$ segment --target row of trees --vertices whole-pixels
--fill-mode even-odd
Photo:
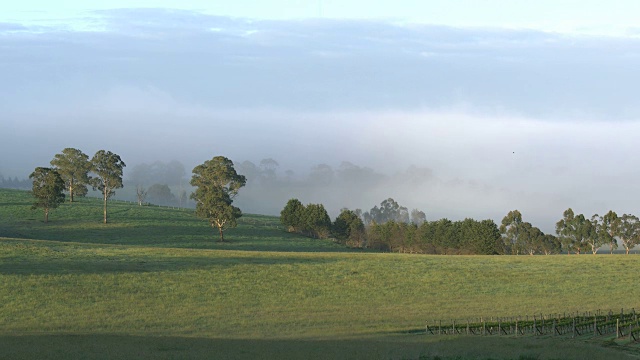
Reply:
[[[510,211],[503,219],[499,227],[493,220],[478,221],[470,218],[460,221],[442,219],[435,221],[426,221],[423,211],[413,210],[410,216],[408,210],[390,198],[368,212],[344,209],[332,223],[322,204],[310,204],[305,206],[297,199],[289,200],[280,215],[280,219],[290,232],[296,232],[312,237],[321,238],[334,237],[337,241],[352,247],[359,247],[396,252],[438,254],[542,254],[549,255],[563,252],[580,254],[588,249],[595,255],[606,244],[612,253],[621,243],[628,255],[632,248],[640,243],[640,220],[636,216],[628,214],[619,217],[615,212],[611,211],[602,216],[595,214],[590,219],[581,214],[576,215],[570,207],[564,212],[563,217],[556,225],[556,235],[545,233],[530,223],[523,221],[521,213],[517,210]]]
[[[496,254],[502,251],[500,234],[497,225],[491,220],[477,221],[470,219],[455,222],[445,219],[430,222],[426,221],[423,212],[416,210],[410,219],[408,211],[391,198],[384,201],[369,212],[363,213],[359,210],[343,209],[332,223],[322,204],[310,204],[305,206],[297,199],[289,200],[280,214],[281,223],[291,232],[301,233],[310,237],[325,238],[332,236],[339,242],[351,247],[360,247],[386,251],[416,253],[443,254]]]
[[[115,189],[123,187],[123,169],[126,165],[117,154],[103,150],[96,152],[92,159],[78,149],[66,148],[51,161],[52,168],[38,166],[30,176],[32,183],[32,193],[35,199],[33,208],[43,208],[45,213],[45,222],[48,222],[49,212],[65,201],[65,191],[69,194],[70,202],[73,202],[74,196],[86,196],[89,185],[103,194],[104,206],[104,223],[107,223],[107,200],[115,194]],[[233,201],[239,190],[246,182],[246,178],[235,171],[232,161],[222,156],[217,156],[194,168],[190,184],[196,188],[191,197],[196,203],[196,215],[209,221],[210,225],[219,231],[220,241],[224,241],[224,231],[228,228],[236,226],[238,218],[242,216],[241,209],[232,205]],[[138,196],[157,193],[161,196],[167,196],[171,194],[167,185],[152,186],[147,190],[138,188]]]
[[[56,154],[50,163],[53,167],[37,167],[29,177],[32,181],[32,193],[35,198],[33,208],[43,208],[45,213],[45,222],[48,222],[48,215],[51,209],[57,208],[65,199],[65,190],[69,195],[70,202],[74,202],[74,196],[85,196],[88,192],[88,185],[102,193],[103,197],[103,221],[107,224],[107,200],[115,194],[115,190],[123,187],[122,181],[123,169],[126,165],[117,154],[104,150],[98,150],[91,160],[80,150],[72,148],[65,148],[60,154]]]
[[[625,214],[619,217],[615,211],[610,211],[604,215],[594,214],[590,219],[581,214],[576,215],[570,207],[563,214],[563,219],[557,222],[556,227],[556,231],[562,243],[563,248],[568,252],[572,252],[579,254],[587,248],[594,254],[603,246],[608,245],[611,253],[619,246],[618,242],[622,244],[627,254],[629,254],[630,250],[640,243],[640,220],[635,215],[629,214]]]
[[[504,252],[508,254],[532,254],[542,253],[547,254],[563,252],[578,254],[589,251],[594,255],[604,246],[608,246],[611,254],[621,243],[628,255],[633,247],[640,244],[640,220],[635,215],[627,214],[620,216],[611,210],[604,215],[595,214],[590,218],[576,213],[570,208],[563,213],[563,218],[556,223],[556,236],[544,233],[529,223],[522,220],[522,214],[517,210],[510,211],[503,219],[500,228],[504,244]]]

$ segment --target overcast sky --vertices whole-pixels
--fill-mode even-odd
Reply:
[[[590,216],[596,212],[640,213],[636,184],[640,171],[636,138],[640,131],[640,69],[640,29],[636,24],[640,1],[362,1],[358,0],[190,1],[65,1],[63,7],[47,1],[4,2],[0,7],[0,175],[25,177],[37,166],[47,165],[53,155],[66,147],[76,147],[91,155],[101,148],[117,152],[127,164],[178,159],[190,168],[218,154],[240,161],[275,158],[283,171],[289,168],[301,175],[320,162],[336,167],[344,160],[390,175],[404,172],[411,166],[430,170],[440,185],[421,185],[412,190],[405,183],[377,190],[367,203],[348,205],[368,209],[390,195],[407,207],[424,209],[429,219],[466,217],[499,219],[510,210],[519,209],[527,220],[549,232],[567,207]]]

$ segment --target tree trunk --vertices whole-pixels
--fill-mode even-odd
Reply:
[[[223,230],[222,227],[218,227],[219,232],[220,236],[220,242],[224,242]]]
[[[104,201],[103,213],[104,217],[104,224],[107,224],[107,199],[106,190],[103,195]]]
[[[69,189],[70,199],[70,203],[74,202],[73,201],[73,186],[74,185],[70,184]]]
[[[628,255],[630,252],[630,248],[629,247],[625,247],[626,251],[626,255]]]
[[[44,211],[45,213],[45,221],[43,222],[48,223],[48,221],[49,209],[47,208],[46,207]]]
[[[614,246],[613,247],[614,242],[613,242],[611,243],[610,244],[610,254],[613,254]]]

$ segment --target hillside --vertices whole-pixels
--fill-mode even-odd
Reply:
[[[134,203],[119,201],[110,201],[108,205],[109,224],[102,224],[102,200],[94,198],[79,198],[73,204],[65,203],[51,213],[49,223],[43,223],[43,210],[30,210],[32,199],[27,191],[0,189],[0,237],[63,241],[153,247],[233,250],[330,252],[339,251],[349,251],[345,247],[328,240],[311,239],[284,231],[277,217],[246,214],[238,220],[238,227],[225,232],[226,243],[219,243],[217,231],[208,226],[207,222],[196,217],[193,210],[153,206],[139,206]]]
[[[24,192],[0,190],[0,344],[0,358],[210,358],[213,351],[222,358],[377,358],[385,359],[478,358],[568,358],[583,359],[638,358],[638,345],[617,344],[605,338],[571,340],[564,337],[531,337],[519,339],[494,337],[437,337],[424,335],[425,321],[539,314],[639,307],[640,291],[635,276],[640,268],[637,256],[436,256],[366,253],[350,253],[330,241],[306,239],[283,232],[274,217],[244,216],[239,228],[229,231],[229,244],[214,243],[215,233],[189,211],[115,203],[111,205],[111,224],[102,225],[100,201],[89,199],[54,210],[47,225],[42,222],[40,212],[29,210],[29,196]],[[600,347],[604,341],[615,348]]]

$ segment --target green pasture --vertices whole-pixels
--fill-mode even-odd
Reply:
[[[43,224],[41,211],[30,211],[27,193],[0,189],[0,345],[0,359],[135,358],[149,359],[234,358],[259,358],[493,359],[610,359],[639,358],[639,346],[601,339],[466,337],[440,337],[424,335],[425,321],[527,315],[640,307],[639,257],[634,255],[530,256],[433,256],[351,252],[329,240],[312,240],[283,232],[275,217],[244,216],[237,229],[228,231],[228,244],[215,243],[216,233],[190,211],[116,203],[111,204],[111,224],[101,224],[101,203],[91,198],[53,210],[49,224]]]

